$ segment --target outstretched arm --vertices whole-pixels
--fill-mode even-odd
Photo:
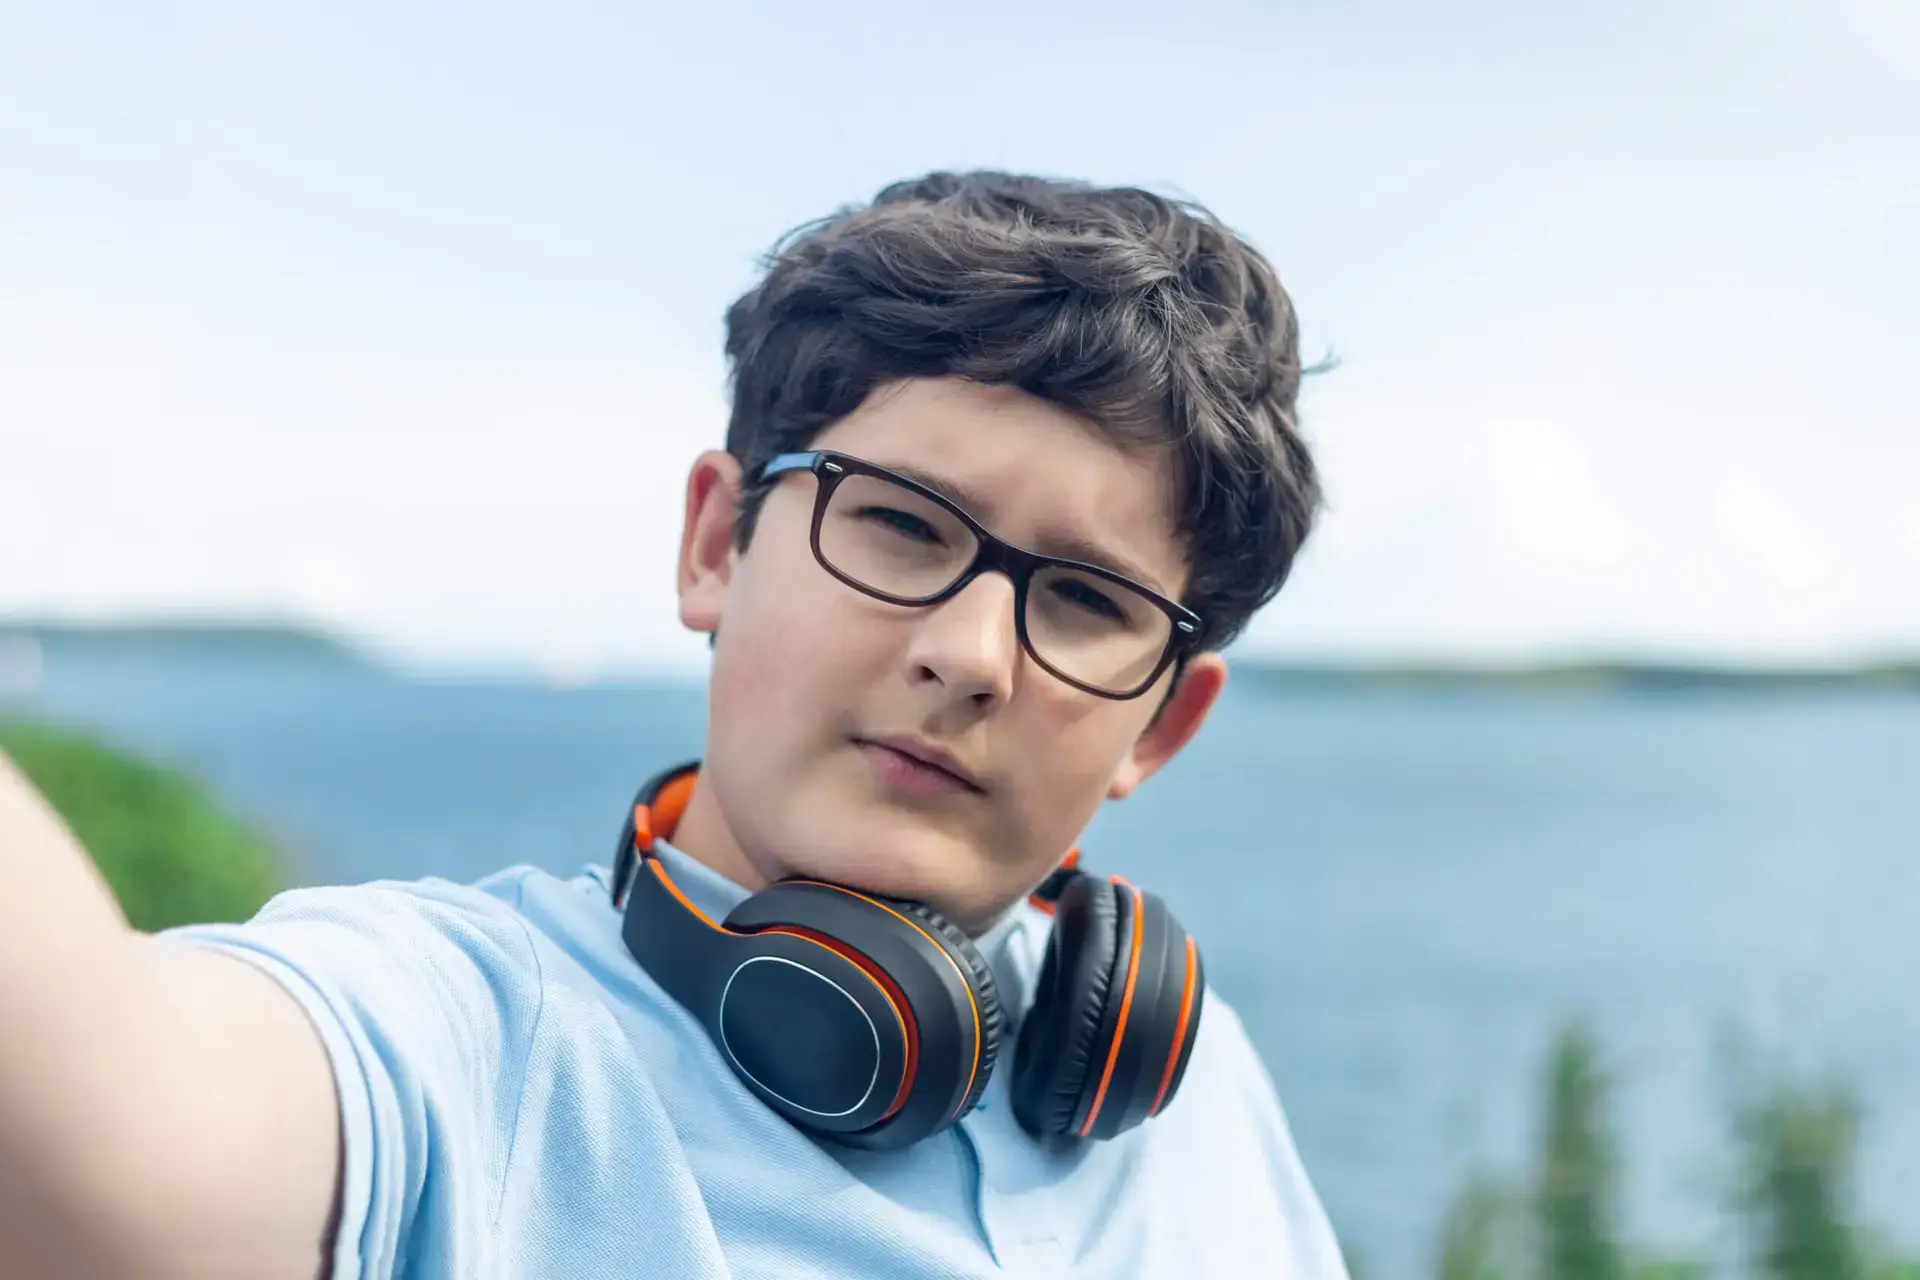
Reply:
[[[324,1274],[337,1201],[340,1160],[339,1113],[331,1072],[320,1039],[292,997],[254,966],[207,950],[165,946],[131,928],[96,869],[67,828],[4,752],[0,752],[0,1272],[47,1277],[310,1277]]]

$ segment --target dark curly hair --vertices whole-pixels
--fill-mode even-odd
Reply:
[[[725,322],[733,401],[726,444],[750,477],[774,454],[806,448],[815,434],[857,408],[877,386],[899,378],[949,376],[1018,388],[1083,416],[1123,446],[1167,445],[1174,457],[1177,529],[1191,566],[1183,602],[1203,618],[1203,648],[1227,645],[1282,585],[1322,502],[1315,466],[1296,428],[1295,406],[1302,373],[1295,311],[1266,259],[1202,207],[1149,192],[993,172],[938,173],[885,187],[869,205],[848,208],[788,233],[767,256],[765,278],[730,307]],[[742,498],[735,538],[746,547],[766,489],[750,487]]]

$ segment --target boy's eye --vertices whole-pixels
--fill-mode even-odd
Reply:
[[[928,521],[919,516],[893,508],[874,506],[862,507],[858,513],[861,519],[879,524],[917,541],[936,543],[942,541],[939,531]]]
[[[1066,602],[1106,619],[1123,622],[1128,620],[1126,613],[1116,602],[1084,580],[1067,578],[1055,580],[1050,587],[1055,595]]]

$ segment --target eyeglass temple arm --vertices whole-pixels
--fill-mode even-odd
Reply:
[[[760,468],[759,475],[760,479],[767,480],[790,471],[812,469],[820,455],[819,451],[801,451],[777,454],[771,458]]]

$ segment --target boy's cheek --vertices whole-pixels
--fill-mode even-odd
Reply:
[[[824,701],[843,704],[858,691],[844,687],[857,667],[856,636],[815,602],[802,598],[786,600],[784,607],[770,608],[771,600],[753,600],[748,608],[731,610],[721,638],[712,676],[712,710],[729,718],[729,731],[757,735],[777,735],[792,727],[791,720]]]

